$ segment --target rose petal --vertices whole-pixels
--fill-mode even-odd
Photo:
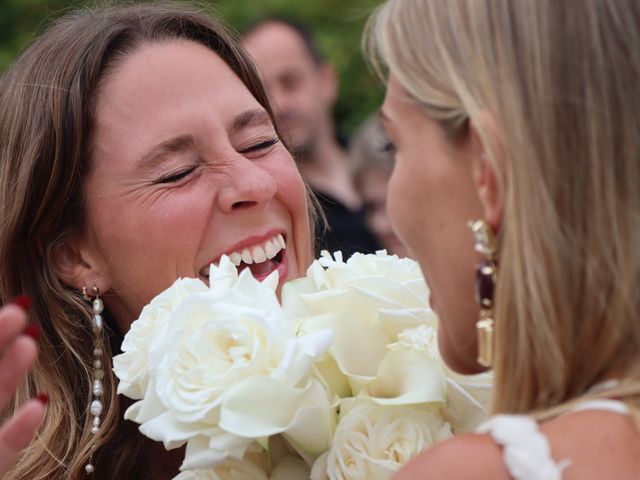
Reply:
[[[211,468],[228,459],[232,459],[241,460],[254,440],[231,434],[220,429],[216,429],[211,435],[200,435],[192,437],[187,444],[185,453],[185,457],[181,466],[181,470]]]
[[[296,385],[308,374],[313,365],[314,361],[321,357],[327,350],[331,343],[333,336],[333,332],[327,329],[310,333],[296,338],[289,341],[285,350],[281,364],[270,376],[275,380],[291,385]]]
[[[347,319],[339,315],[327,314],[320,316],[310,317],[304,321],[303,327],[306,331],[327,330],[334,330],[334,338],[328,350],[337,363],[341,371],[347,375],[362,376],[376,376],[378,365],[386,353],[386,345],[389,341],[389,337],[385,333],[370,325],[368,319],[356,315]]]
[[[326,433],[332,430],[330,407],[326,393],[317,381],[310,381],[303,389],[282,384],[268,377],[252,377],[233,386],[225,396],[220,412],[220,427],[229,432],[238,435],[255,438],[273,435],[291,430],[292,440],[298,442],[301,447],[313,451],[329,447]],[[305,424],[305,437],[298,433],[298,418],[308,419],[310,423]],[[316,412],[311,416],[304,408],[310,408]],[[306,435],[311,433],[314,438],[309,439]]]

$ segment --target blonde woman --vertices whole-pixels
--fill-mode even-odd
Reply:
[[[391,0],[371,19],[368,35],[370,52],[389,85],[380,117],[396,149],[396,165],[389,188],[388,209],[397,232],[421,265],[431,289],[431,302],[441,318],[439,345],[448,364],[462,374],[493,368],[495,375],[494,416],[474,435],[458,437],[417,456],[397,477],[401,479],[640,479],[640,438],[636,417],[640,403],[640,85],[640,3],[634,0],[586,0],[578,2],[551,0]],[[473,299],[477,274],[480,305]]]

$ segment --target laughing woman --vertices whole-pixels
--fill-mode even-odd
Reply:
[[[311,234],[305,186],[287,149],[280,142],[265,93],[250,61],[221,26],[206,16],[173,6],[143,5],[77,13],[58,21],[17,60],[2,79],[0,89],[0,298],[4,303],[22,293],[34,300],[28,319],[40,329],[38,361],[14,399],[10,414],[36,393],[45,392],[50,398],[46,419],[35,441],[21,454],[4,479],[79,479],[89,473],[101,479],[162,479],[176,476],[182,455],[165,452],[161,445],[145,441],[132,424],[124,422],[109,363],[123,336],[144,305],[180,277],[205,277],[206,268],[225,254],[263,277],[277,268],[281,284],[304,273],[311,259]],[[42,415],[42,407],[32,415],[34,426]],[[106,320],[104,329],[94,315]]]
[[[391,0],[371,19],[368,38],[372,57],[389,84],[380,116],[396,150],[396,166],[389,186],[389,214],[400,236],[420,264],[430,286],[433,305],[440,317],[439,345],[447,363],[461,373],[474,373],[493,366],[495,374],[494,417],[483,425],[478,434],[455,438],[420,455],[397,476],[402,479],[640,479],[640,437],[636,420],[640,403],[640,50],[640,3],[635,0],[585,0],[578,3],[554,0]],[[477,277],[480,306],[473,297]]]

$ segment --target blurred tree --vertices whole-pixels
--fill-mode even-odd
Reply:
[[[363,28],[367,18],[380,0],[208,0],[200,0],[200,4],[209,4],[223,21],[239,32],[264,17],[272,15],[285,15],[309,26],[326,57],[337,69],[340,80],[341,92],[335,111],[339,132],[343,135],[349,135],[366,117],[377,109],[382,99],[382,89],[378,82],[368,70],[360,48]],[[53,19],[75,7],[89,4],[93,5],[100,2],[81,0],[0,0],[0,71],[4,70],[10,63],[46,26]]]
[[[68,0],[0,0],[0,71],[4,70],[11,62],[33,39],[38,33],[42,31],[50,19],[54,18],[75,5],[79,5],[80,1]]]

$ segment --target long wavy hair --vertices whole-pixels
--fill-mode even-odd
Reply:
[[[453,142],[471,121],[486,147],[491,145],[492,132],[485,130],[487,111],[500,132],[507,161],[496,162],[496,152],[486,152],[498,172],[505,205],[503,225],[500,232],[499,277],[495,301],[495,412],[539,412],[581,398],[603,379],[613,374],[624,381],[615,388],[599,395],[621,396],[637,406],[640,372],[640,47],[640,3],[635,0],[584,0],[577,3],[552,0],[390,0],[370,20],[364,46],[381,75],[391,72],[428,117],[438,120]]]
[[[5,302],[20,294],[28,294],[34,301],[28,320],[40,326],[39,360],[13,401],[11,411],[38,392],[48,392],[50,399],[46,419],[35,440],[22,454],[5,479],[78,479],[85,475],[84,467],[91,457],[95,468],[94,478],[114,479],[146,478],[150,462],[143,456],[142,437],[130,422],[124,422],[111,368],[104,368],[104,412],[99,435],[91,435],[92,418],[88,411],[91,398],[94,340],[89,306],[80,293],[62,283],[53,266],[53,253],[72,235],[82,230],[85,220],[83,180],[91,166],[90,144],[94,122],[95,100],[103,78],[119,62],[143,43],[185,38],[208,47],[224,60],[263,107],[271,114],[268,99],[252,63],[224,27],[203,13],[183,6],[147,4],[78,11],[57,21],[11,66],[0,82],[0,301]],[[117,334],[107,328],[102,363],[109,365],[113,350],[118,348]]]

